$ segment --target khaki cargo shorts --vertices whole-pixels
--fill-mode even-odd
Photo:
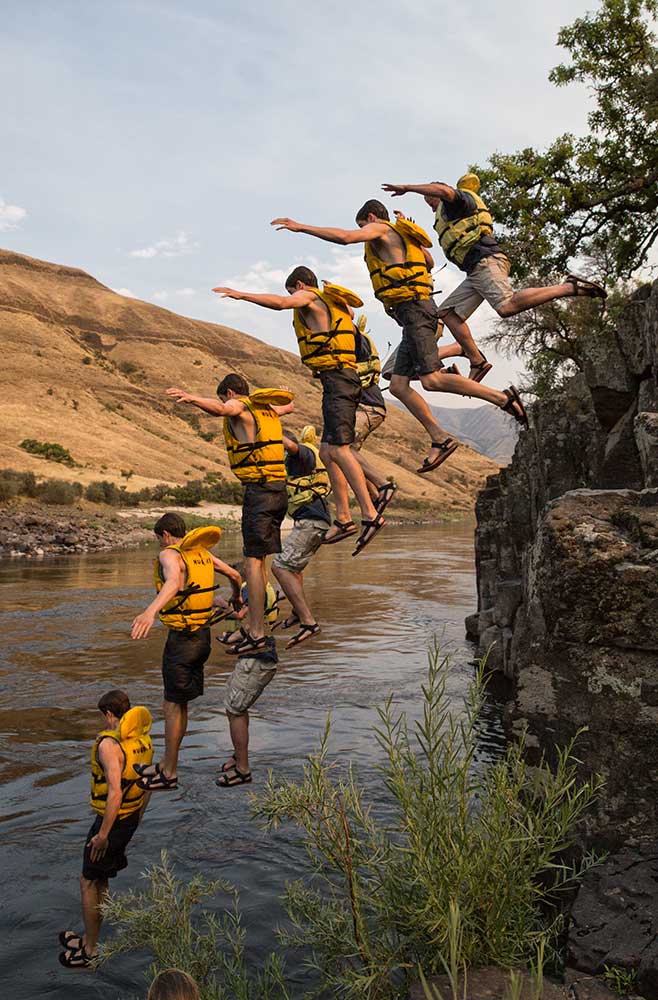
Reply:
[[[378,407],[361,404],[357,407],[355,426],[355,440],[352,446],[354,450],[359,451],[363,445],[368,436],[380,426],[384,422],[386,415],[385,411]]]
[[[511,298],[514,293],[509,277],[510,261],[504,254],[495,254],[481,260],[466,278],[439,306],[439,314],[443,316],[452,309],[462,319],[466,321],[485,299],[496,310]]]
[[[299,573],[305,569],[314,553],[318,550],[329,527],[326,522],[318,519],[302,518],[296,520],[290,533],[283,543],[282,550],[273,560],[273,565],[290,572]]]
[[[224,692],[224,708],[228,714],[236,716],[244,714],[256,701],[273,678],[277,669],[277,657],[273,646],[264,652],[238,658],[234,669],[227,682]]]

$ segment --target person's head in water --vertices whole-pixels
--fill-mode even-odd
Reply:
[[[246,379],[242,376],[236,373],[228,373],[221,381],[217,387],[216,393],[221,402],[225,402],[229,399],[249,395],[249,385]]]
[[[359,209],[356,215],[356,223],[359,228],[363,228],[367,223],[382,221],[390,221],[389,212],[383,203],[376,199],[370,199]]]
[[[185,522],[181,515],[173,512],[166,513],[154,524],[154,532],[161,548],[174,544],[185,536],[187,530]]]
[[[182,970],[175,969],[161,971],[154,979],[148,993],[147,1000],[200,1000],[200,994],[199,989],[194,979]]]
[[[105,693],[100,699],[97,706],[99,710],[104,716],[106,722],[110,728],[115,728],[123,716],[131,707],[129,698],[126,692],[119,689],[114,689]]]
[[[290,295],[306,287],[318,288],[318,278],[312,270],[304,266],[297,266],[290,274],[285,282],[285,287]]]

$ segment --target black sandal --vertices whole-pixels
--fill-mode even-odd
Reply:
[[[258,638],[253,637],[249,632],[246,632],[244,639],[237,643],[230,644],[227,651],[232,655],[240,656],[265,650],[270,645],[270,638],[266,636]],[[272,637],[271,642],[275,642]]]
[[[158,765],[157,773],[151,775],[147,775],[140,778],[135,785],[142,790],[150,792],[162,790],[163,791],[176,790],[178,786],[177,776],[167,777]]]
[[[442,442],[431,442],[431,447],[439,450],[439,455],[431,462],[427,457],[424,461],[422,466],[415,471],[420,475],[426,474],[436,469],[454,453],[460,445],[451,438],[447,438]]]
[[[320,624],[314,623],[312,624],[302,624],[299,630],[295,633],[287,644],[285,649],[289,649],[300,644],[315,635],[321,632]]]
[[[248,634],[246,630],[240,626],[239,631],[240,635],[235,639],[230,639],[236,630],[230,632],[226,631],[220,636],[216,637],[217,641],[230,648],[235,645],[245,640]]]
[[[356,533],[357,529],[355,524],[352,520],[344,522],[334,520],[332,524],[340,530],[328,540],[325,536],[321,544],[326,545],[335,544]]]
[[[65,950],[76,951],[80,950],[83,946],[83,935],[68,930],[60,932],[58,936],[59,942]]]
[[[394,483],[389,481],[378,489],[378,496],[374,503],[375,508],[380,515],[383,512],[393,498],[398,489],[397,485]]]
[[[67,949],[63,952],[59,954],[59,963],[66,968],[73,969],[93,970],[98,966],[99,962],[98,956],[89,956],[83,946],[79,949]]]
[[[468,379],[480,383],[494,366],[490,363],[489,363],[484,354],[480,350],[482,361],[477,363],[471,363]]]
[[[215,781],[216,786],[222,788],[234,787],[239,785],[252,782],[252,775],[251,771],[246,772],[242,772],[235,766],[225,771],[223,770]]]
[[[357,541],[355,550],[352,552],[352,556],[358,555],[372,540],[379,531],[385,526],[386,522],[381,514],[382,513],[378,513],[376,518],[371,520],[362,520],[362,530]]]
[[[604,287],[599,283],[583,277],[574,273],[569,273],[565,279],[565,283],[571,284],[574,290],[574,296],[581,297],[598,298],[604,300],[607,298],[607,293]]]
[[[503,392],[507,398],[507,403],[502,406],[501,409],[513,416],[516,421],[526,428],[529,426],[528,415],[517,388],[512,384],[508,389],[504,389]]]

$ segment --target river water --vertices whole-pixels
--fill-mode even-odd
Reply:
[[[279,900],[285,882],[305,871],[305,855],[292,828],[266,835],[250,818],[249,791],[256,791],[271,767],[282,779],[299,775],[305,755],[316,746],[328,712],[332,712],[331,752],[353,762],[376,807],[385,798],[376,766],[382,755],[371,733],[377,708],[392,691],[396,708],[416,716],[430,638],[436,633],[453,653],[449,690],[457,711],[472,675],[473,648],[464,641],[463,618],[475,607],[472,524],[390,528],[357,559],[351,559],[349,543],[321,549],[307,572],[307,592],[324,632],[289,653],[280,652],[279,672],[251,712],[251,761],[254,784],[221,791],[212,783],[219,763],[228,756],[230,746],[221,692],[233,661],[216,642],[206,672],[206,694],[190,706],[190,730],[182,748],[178,792],[155,794],[129,850],[129,867],[111,883],[114,890],[127,890],[166,847],[183,879],[197,872],[229,880],[240,889],[248,955],[254,961],[275,945],[274,926],[284,916]],[[156,756],[162,744],[160,657],[165,633],[158,626],[146,641],[132,642],[127,634],[131,620],[150,600],[153,551],[143,549],[42,560],[0,562],[2,649],[0,653],[0,765],[2,769],[0,853],[3,875],[0,920],[0,980],[3,996],[13,1000],[145,997],[148,956],[136,953],[114,959],[97,974],[67,971],[59,967],[57,933],[64,928],[80,929],[78,886],[82,847],[92,817],[87,802],[89,749],[102,720],[95,706],[102,692],[118,686],[153,711]],[[496,704],[484,706],[481,758],[498,756],[504,740]],[[239,556],[239,534],[226,532],[217,553],[230,560]],[[286,963],[303,992],[304,973],[294,955]]]

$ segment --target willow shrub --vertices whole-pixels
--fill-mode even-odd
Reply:
[[[240,919],[238,895],[233,887],[222,881],[209,881],[198,875],[186,884],[176,878],[169,864],[166,852],[162,852],[160,865],[153,866],[145,872],[146,886],[144,891],[132,890],[124,894],[110,895],[103,907],[104,917],[115,926],[116,934],[100,949],[103,961],[124,951],[148,950],[155,958],[148,975],[151,980],[161,970],[174,967],[187,972],[198,982],[202,1000],[292,1000],[284,984],[283,967],[274,953],[268,957],[260,974],[249,977],[244,954],[245,932]],[[215,897],[220,892],[228,893],[230,903],[221,916],[205,911],[196,916],[194,911],[204,900]]]
[[[280,783],[271,773],[265,790],[257,800],[256,813],[269,829],[289,820],[301,828],[313,875],[287,885],[286,907],[294,928],[279,935],[284,945],[305,948],[324,986],[344,997],[382,1000],[404,995],[406,984],[419,964],[427,976],[443,972],[447,953],[457,968],[492,964],[508,968],[533,964],[539,949],[553,949],[563,921],[553,901],[596,861],[592,856],[571,867],[561,859],[573,841],[576,825],[599,788],[599,779],[578,783],[572,742],[557,752],[557,764],[552,770],[544,760],[535,768],[525,764],[523,737],[495,764],[476,764],[478,715],[484,689],[482,664],[460,716],[445,691],[450,659],[433,650],[423,694],[422,719],[410,727],[405,716],[395,714],[391,698],[379,712],[380,723],[374,734],[384,751],[383,778],[390,797],[385,820],[370,808],[351,764],[346,772],[328,757],[329,722],[318,751],[309,757],[301,781]],[[454,913],[459,912],[459,940],[455,951]]]

